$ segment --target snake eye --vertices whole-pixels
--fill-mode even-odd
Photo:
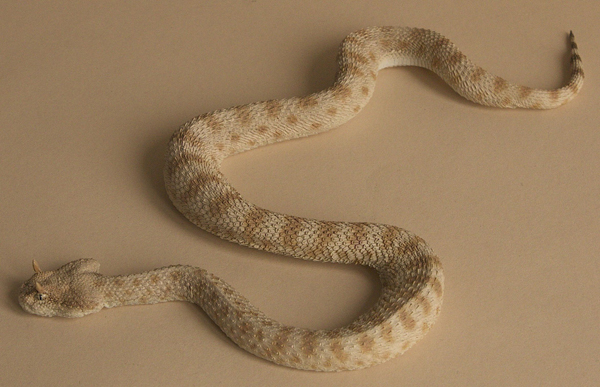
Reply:
[[[46,291],[42,285],[38,282],[35,283],[35,288],[37,292],[37,293],[35,296],[36,299],[40,301],[44,300],[47,296]]]

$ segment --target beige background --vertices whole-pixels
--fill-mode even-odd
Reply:
[[[43,385],[362,386],[534,386],[592,386],[600,380],[600,277],[599,82],[600,7],[598,1],[375,1],[127,1],[129,2],[3,1],[0,16],[0,386]],[[302,262],[249,250],[222,241],[190,225],[169,203],[162,184],[163,157],[170,134],[184,121],[205,111],[266,99],[304,95],[327,87],[334,77],[337,45],[348,32],[370,25],[409,25],[435,29],[449,37],[478,64],[510,80],[535,87],[554,88],[565,82],[567,71],[567,31],[574,29],[588,79],[574,102],[554,111],[511,111],[480,107],[459,98],[435,75],[419,68],[389,69],[379,75],[376,94],[363,113],[342,128],[323,135],[264,148],[228,159],[223,170],[247,199],[273,210],[320,219],[382,222],[402,226],[425,238],[442,258],[446,275],[446,296],[441,318],[426,338],[402,357],[363,371],[321,374],[281,368],[248,354],[234,346],[198,308],[184,303],[118,308],[76,320],[39,318],[23,313],[16,300],[19,284],[32,274],[31,259],[50,270],[79,257],[96,257],[106,274],[134,273],[179,262],[204,267],[231,283],[267,313],[285,323],[314,328],[331,328],[347,323],[372,304],[378,293],[377,277],[362,268]]]

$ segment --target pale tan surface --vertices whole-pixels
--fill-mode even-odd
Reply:
[[[14,2],[1,8],[0,39],[0,261],[0,385],[166,385],[593,385],[600,377],[599,295],[600,171],[596,70],[599,66],[597,16],[600,10],[596,2],[483,2],[445,3],[364,1],[288,4],[283,2],[183,2],[168,6],[106,4],[98,6]],[[182,303],[113,309],[78,320],[36,318],[21,311],[16,301],[17,288],[30,274],[32,257],[49,269],[79,257],[95,257],[106,274],[131,273],[175,263],[199,265],[227,280],[271,316],[288,324],[326,329],[349,322],[375,300],[378,285],[373,274],[363,269],[303,262],[272,256],[223,242],[193,227],[169,203],[163,188],[161,168],[167,140],[177,126],[198,113],[242,103],[305,94],[325,88],[334,79],[336,46],[347,33],[364,26],[389,24],[427,27],[445,34],[479,65],[512,81],[536,87],[556,87],[563,83],[567,67],[566,31],[575,30],[587,77],[582,93],[571,103],[555,111],[509,111],[476,106],[459,98],[433,74],[421,69],[392,69],[381,72],[373,100],[358,117],[335,132],[253,151],[227,160],[225,173],[248,200],[274,210],[321,219],[384,222],[407,228],[426,239],[441,257],[446,273],[445,302],[440,319],[428,335],[404,356],[367,370],[337,374],[317,374],[278,367],[239,350],[195,307]]]

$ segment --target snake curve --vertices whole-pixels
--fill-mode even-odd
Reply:
[[[91,258],[69,262],[55,271],[42,271],[34,260],[34,275],[22,285],[18,301],[26,311],[43,316],[78,317],[107,308],[123,305],[148,304],[177,300],[195,302],[240,347],[255,355],[281,365],[307,370],[332,371],[359,369],[381,363],[406,351],[430,329],[439,314],[442,301],[444,278],[440,262],[424,240],[400,228],[381,224],[321,221],[272,212],[249,203],[230,185],[219,169],[222,160],[228,156],[272,143],[315,134],[334,128],[354,117],[368,102],[373,93],[379,69],[396,66],[419,66],[434,71],[459,94],[476,103],[494,107],[550,109],[559,106],[574,98],[583,84],[583,72],[574,37],[571,32],[571,74],[567,85],[553,90],[540,90],[514,84],[489,73],[473,63],[448,39],[437,33],[426,29],[395,27],[373,27],[354,32],[344,39],[338,56],[339,70],[332,87],[308,96],[259,102],[206,113],[186,123],[177,130],[170,141],[165,170],[166,190],[175,207],[197,226],[226,240],[261,250],[307,260],[365,265],[376,270],[382,282],[381,295],[373,307],[346,326],[330,330],[313,330],[284,325],[268,317],[224,281],[202,269],[189,266],[177,265],[132,275],[106,276],[99,274],[99,263]]]

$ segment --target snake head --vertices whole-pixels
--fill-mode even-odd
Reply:
[[[33,263],[34,275],[21,286],[19,297],[19,303],[24,310],[30,313],[47,317],[59,316],[64,317],[79,317],[98,311],[103,307],[101,294],[95,285],[102,277],[98,272],[100,264],[94,259],[80,259],[68,263],[53,271],[42,271],[34,259]]]

